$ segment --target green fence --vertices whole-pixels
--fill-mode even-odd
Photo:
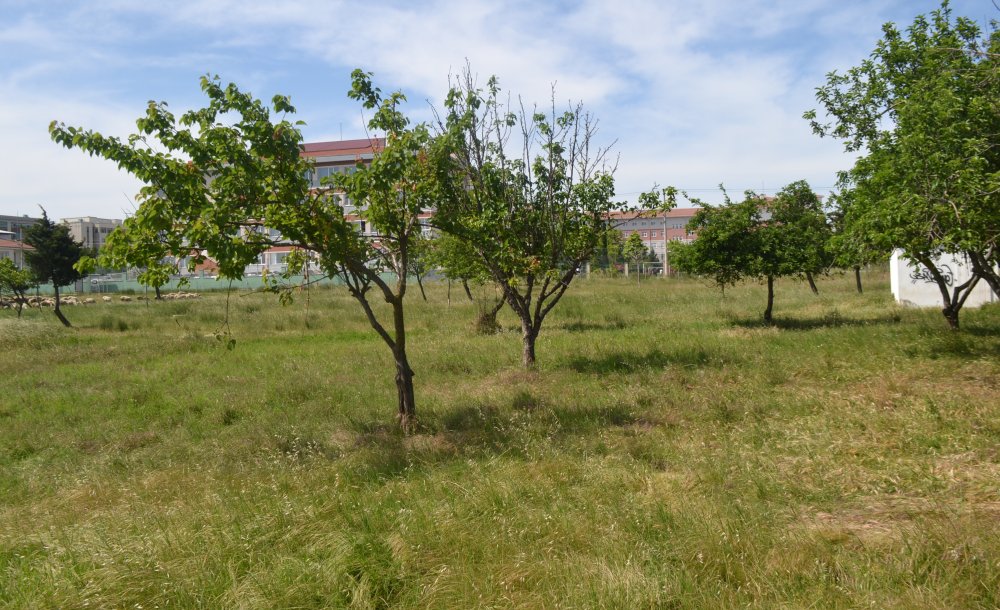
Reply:
[[[153,289],[142,285],[137,280],[105,276],[98,278],[86,278],[74,284],[60,288],[60,294],[97,294],[114,293],[137,294],[154,293]],[[188,277],[186,286],[181,286],[180,278],[173,279],[161,288],[162,293],[179,291],[195,292],[218,291],[231,289],[238,290],[258,290],[264,287],[263,278],[259,277],[246,277],[240,280],[230,280],[207,277]],[[344,282],[338,277],[317,279],[314,274],[309,280],[313,285],[340,285]],[[51,284],[43,284],[30,294],[53,295],[54,290]],[[296,284],[304,282],[304,276],[292,277],[292,283]],[[394,274],[382,274],[386,280],[395,280]]]

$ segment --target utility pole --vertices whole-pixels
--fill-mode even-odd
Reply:
[[[663,216],[663,276],[666,278],[669,272],[669,260],[667,246],[668,242],[667,237],[667,211],[663,211]]]

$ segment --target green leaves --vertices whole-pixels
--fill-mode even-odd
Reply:
[[[884,36],[868,60],[842,74],[832,73],[816,95],[833,121],[830,125],[818,125],[814,112],[806,113],[817,133],[841,138],[847,151],[865,151],[851,170],[842,175],[842,222],[844,236],[837,240],[870,245],[882,251],[900,247],[912,261],[934,256],[941,251],[964,254],[977,263],[987,281],[1000,291],[1000,280],[988,261],[995,262],[1000,228],[1000,149],[997,145],[1000,122],[1000,32],[995,29],[986,37],[971,19],[953,18],[947,3],[928,17],[918,16],[904,33],[889,23],[883,28]]]
[[[674,266],[686,272],[710,277],[721,286],[734,284],[744,279],[764,279],[768,277],[792,276],[823,272],[830,264],[827,245],[831,232],[818,197],[804,180],[788,184],[770,200],[748,190],[740,203],[727,200],[726,205],[716,207],[705,205],[694,215],[687,229],[697,233],[697,239],[688,246],[675,247],[678,253],[673,259]]]

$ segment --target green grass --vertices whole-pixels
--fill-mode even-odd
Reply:
[[[997,608],[1000,595],[1000,306],[964,312],[962,333],[951,333],[939,312],[897,308],[881,276],[861,296],[852,292],[853,277],[821,281],[819,298],[795,282],[778,283],[774,327],[759,324],[765,290],[753,284],[719,293],[696,281],[580,280],[546,322],[539,340],[537,371],[521,370],[518,326],[507,311],[495,336],[474,333],[475,306],[455,297],[448,306],[443,286],[429,286],[429,304],[410,294],[408,321],[419,414],[418,432],[406,438],[396,429],[392,359],[354,302],[340,289],[315,290],[284,309],[268,294],[232,295],[229,323],[236,349],[215,338],[224,323],[226,295],[208,295],[198,301],[111,303],[65,309],[75,328],[63,329],[50,311],[0,312],[0,608],[681,608],[758,607]]]

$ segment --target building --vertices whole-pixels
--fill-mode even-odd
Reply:
[[[308,143],[304,143],[302,147],[302,156],[311,159],[315,165],[310,177],[313,188],[317,189],[325,186],[323,180],[335,174],[349,174],[354,172],[358,164],[370,164],[375,155],[384,148],[384,139],[379,138],[349,140]],[[347,213],[354,209],[354,203],[344,197],[342,202]]]
[[[0,238],[12,240],[20,242],[24,240],[24,234],[25,230],[40,221],[42,219],[26,216],[28,215],[17,216],[0,215]]]
[[[359,164],[364,165],[371,163],[377,153],[384,149],[384,139],[380,138],[362,139],[308,143],[302,145],[302,156],[311,159],[314,165],[309,177],[313,189],[327,188],[325,180],[336,174],[349,174],[354,172]],[[285,262],[289,254],[297,248],[290,245],[277,245],[261,253],[256,264],[249,265],[246,270],[246,275],[260,275],[264,273],[279,273],[285,271]],[[357,209],[355,203],[341,193],[340,198],[348,220],[356,224],[360,233],[367,235],[376,235],[376,231],[361,217],[354,213]],[[274,228],[263,228],[271,238],[281,241],[281,233]],[[314,263],[310,265],[312,272],[319,272],[318,267]]]
[[[655,213],[651,212],[638,214],[633,212],[616,212],[611,215],[612,222],[615,228],[622,233],[623,240],[628,238],[633,233],[638,233],[647,248],[651,249],[662,263],[666,263],[667,270],[669,274],[669,252],[668,243],[673,242],[689,242],[695,240],[695,235],[687,230],[687,224],[700,208],[692,207],[690,208],[675,208],[668,211]]]
[[[81,242],[84,247],[99,250],[104,244],[108,236],[113,230],[122,225],[122,220],[89,217],[63,218],[60,222],[69,226],[71,235],[75,241]]]
[[[0,231],[0,259],[10,259],[18,269],[23,269],[25,265],[24,252],[34,249],[26,245],[19,240],[10,239],[14,234],[9,231]]]

